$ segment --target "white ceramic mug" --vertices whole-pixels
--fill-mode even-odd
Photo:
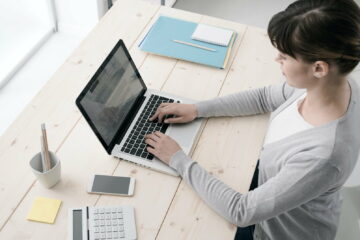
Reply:
[[[37,153],[30,161],[30,166],[34,174],[41,184],[47,188],[50,188],[54,186],[60,180],[61,170],[61,164],[59,160],[53,152],[50,152],[50,160],[52,168],[46,172],[42,172],[42,164],[41,153]]]

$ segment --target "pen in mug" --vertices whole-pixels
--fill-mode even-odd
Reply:
[[[217,50],[210,48],[208,48],[203,46],[188,42],[186,42],[178,40],[173,40],[174,42],[182,44],[187,45],[194,47],[200,48],[206,50],[215,52]]]

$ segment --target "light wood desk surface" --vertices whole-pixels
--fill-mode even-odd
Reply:
[[[143,168],[108,156],[95,136],[75,106],[75,99],[119,39],[123,39],[148,87],[199,100],[207,99],[239,91],[277,83],[283,80],[278,64],[274,62],[276,51],[270,44],[265,30],[197,14],[151,4],[141,1],[119,0],[59,69],[0,139],[0,239],[67,239],[67,214],[69,208],[90,205],[118,205],[129,204],[134,206],[135,210],[138,239],[232,239],[237,228],[213,212],[181,179]],[[247,117],[209,119],[206,124],[192,157],[211,173],[241,193],[247,192],[259,154],[269,115]],[[235,29],[238,34],[229,64],[225,70],[217,69],[184,61],[152,55],[139,50],[137,45],[159,14]],[[28,162],[40,149],[40,125],[44,121],[47,126],[50,149],[57,154],[62,163],[61,181],[51,189],[46,189],[37,182],[30,169]],[[89,179],[94,173],[136,177],[135,193],[133,197],[100,196],[86,193],[86,188]],[[54,225],[27,221],[26,216],[36,196],[55,198],[63,201]]]

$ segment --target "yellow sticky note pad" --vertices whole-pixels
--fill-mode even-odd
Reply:
[[[35,200],[29,213],[28,212],[27,220],[35,221],[53,224],[57,215],[59,209],[62,201],[60,200],[48,198],[38,197]]]

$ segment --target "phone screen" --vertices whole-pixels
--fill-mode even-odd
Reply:
[[[113,193],[116,194],[123,194],[127,195],[129,191],[130,179],[129,177],[108,176],[104,175],[95,175],[91,192]]]

